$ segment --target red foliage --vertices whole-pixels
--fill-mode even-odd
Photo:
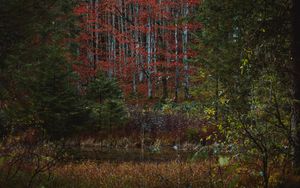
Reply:
[[[177,1],[173,0],[104,0],[104,1],[85,3],[80,4],[74,11],[81,19],[82,32],[77,40],[80,44],[79,54],[79,60],[83,63],[73,67],[85,81],[96,74],[97,70],[101,70],[107,73],[111,77],[118,78],[125,93],[132,93],[135,87],[139,92],[146,94],[149,88],[149,79],[151,78],[151,85],[153,93],[160,86],[162,77],[168,75],[168,85],[174,85],[177,70],[178,81],[182,81],[183,75],[192,72],[184,70],[184,66],[186,59],[197,55],[186,46],[194,41],[190,33],[202,27],[200,24],[196,24],[192,18],[199,0],[181,0]]]

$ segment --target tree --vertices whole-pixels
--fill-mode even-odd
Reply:
[[[1,16],[3,12],[4,21],[1,20],[0,29],[5,35],[1,41],[3,44],[1,48],[1,81],[1,98],[0,102],[1,134],[4,135],[12,132],[30,128],[37,128],[42,130],[52,139],[59,139],[70,135],[79,130],[90,128],[98,123],[99,118],[93,119],[95,115],[95,109],[106,115],[101,117],[117,120],[122,119],[125,113],[122,104],[122,94],[114,81],[108,80],[102,75],[97,75],[97,70],[93,69],[94,73],[88,73],[88,82],[84,82],[82,69],[79,76],[75,71],[78,64],[86,62],[77,62],[77,42],[75,39],[78,33],[77,23],[77,17],[72,14],[77,1],[33,1],[10,1],[6,4],[1,4]],[[89,58],[93,58],[97,59],[98,57],[89,55]],[[24,11],[17,11],[20,9]]]
[[[101,73],[98,73],[93,81],[90,82],[88,86],[86,95],[91,111],[89,117],[92,121],[89,127],[92,130],[98,130],[104,128],[110,128],[115,125],[119,126],[124,125],[127,116],[124,104],[123,98],[123,94],[116,81],[108,78],[107,76]]]
[[[57,138],[61,137],[72,131],[76,126],[86,119],[84,116],[86,112],[76,88],[76,79],[70,62],[71,54],[68,47],[70,43],[61,41],[72,38],[73,19],[71,15],[74,3],[71,1],[49,1],[45,2],[29,1],[23,2],[15,1],[11,1],[3,5],[3,14],[7,13],[9,15],[4,15],[5,20],[2,24],[6,27],[1,28],[6,34],[6,40],[1,40],[4,44],[1,64],[4,77],[4,81],[8,81],[4,85],[4,90],[8,93],[5,98],[0,100],[3,104],[1,109],[7,117],[6,124],[9,124],[9,130],[15,130],[26,129],[30,127],[34,127],[44,129],[49,136]],[[24,11],[18,11],[21,7]],[[5,19],[14,19],[12,21]]]
[[[294,150],[295,160],[294,158],[295,165],[295,169],[297,174],[300,174],[300,103],[299,105],[300,97],[300,73],[299,75],[300,69],[300,57],[299,53],[300,47],[300,37],[299,39],[300,27],[299,19],[300,13],[300,5],[299,1],[293,0],[292,18],[293,34],[292,32],[293,38],[292,54],[293,60],[293,93],[293,111],[292,124],[292,128],[294,132],[294,136],[295,144]]]
[[[206,0],[202,4],[199,17],[204,26],[200,33],[201,41],[198,48],[201,53],[197,59],[203,66],[201,73],[204,84],[199,87],[200,92],[204,90],[210,92],[210,101],[202,98],[206,107],[214,112],[212,118],[220,126],[221,132],[225,133],[228,142],[237,144],[243,143],[242,151],[247,151],[247,157],[260,158],[264,187],[268,187],[270,174],[270,159],[275,156],[283,156],[288,161],[291,156],[291,147],[293,143],[291,136],[290,111],[289,107],[291,100],[289,89],[291,85],[289,72],[292,65],[290,59],[291,41],[290,34],[291,2],[279,0],[275,2],[259,0],[254,3],[249,1],[222,1],[222,2]]]
[[[164,99],[168,97],[170,88],[174,88],[174,97],[177,99],[179,95],[179,87],[183,87],[183,94],[188,99],[190,83],[189,78],[192,68],[189,64],[189,59],[193,56],[193,52],[189,45],[193,42],[191,32],[194,31],[200,26],[192,19],[199,2],[191,0],[185,1],[154,0],[149,2],[142,0],[135,1],[113,0],[105,1],[90,1],[79,6],[74,11],[82,17],[82,32],[78,40],[81,44],[79,52],[82,64],[75,68],[80,74],[85,84],[99,70],[106,72],[109,77],[116,77],[126,95],[131,93],[135,95],[139,92],[150,98],[154,97],[156,93]]]

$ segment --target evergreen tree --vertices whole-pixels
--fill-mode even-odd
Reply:
[[[94,80],[89,83],[87,90],[87,98],[90,102],[92,111],[90,115],[93,121],[92,125],[98,125],[92,127],[96,128],[110,128],[114,125],[123,125],[126,115],[126,113],[123,101],[123,97],[122,92],[118,85],[117,81],[108,78],[103,73],[99,73]]]
[[[75,131],[84,129],[97,122],[93,118],[95,114],[93,111],[93,106],[102,106],[102,113],[106,113],[105,118],[117,119],[110,112],[118,113],[120,118],[122,115],[118,112],[119,101],[113,102],[114,99],[120,100],[121,93],[113,82],[106,80],[103,76],[96,78],[94,82],[90,84],[87,96],[84,90],[81,89],[79,79],[77,75],[73,70],[74,56],[72,49],[74,40],[77,30],[75,27],[76,19],[73,15],[73,11],[76,1],[69,0],[67,1],[54,0],[40,1],[35,0],[23,1],[12,0],[1,3],[0,12],[3,17],[0,24],[1,38],[1,88],[0,108],[1,128],[1,134],[4,135],[12,131],[24,130],[30,127],[39,128],[45,131],[46,134],[52,138],[60,138],[65,137],[71,134]],[[95,98],[95,95],[99,96],[102,92],[103,99]],[[106,105],[102,105],[104,98]]]

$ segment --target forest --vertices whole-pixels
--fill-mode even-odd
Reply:
[[[294,0],[7,0],[0,0],[0,188],[175,188],[295,188],[300,187],[300,1]]]

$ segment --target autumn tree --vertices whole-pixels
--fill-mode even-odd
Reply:
[[[99,70],[105,71],[110,78],[116,78],[122,83],[121,86],[127,94],[131,93],[136,94],[140,91],[150,98],[162,91],[162,98],[167,98],[169,94],[168,90],[172,88],[173,95],[177,100],[179,93],[179,89],[182,85],[182,90],[186,98],[190,97],[189,90],[191,69],[188,59],[194,55],[189,45],[193,42],[191,32],[199,28],[199,24],[193,21],[193,15],[198,4],[198,1],[166,1],[161,0],[144,1],[142,0],[134,1],[114,0],[108,1],[91,1],[84,3],[76,8],[75,11],[82,19],[81,27],[83,31],[78,39],[81,45],[79,51],[82,64],[74,68],[79,72],[81,76],[90,78]]]

